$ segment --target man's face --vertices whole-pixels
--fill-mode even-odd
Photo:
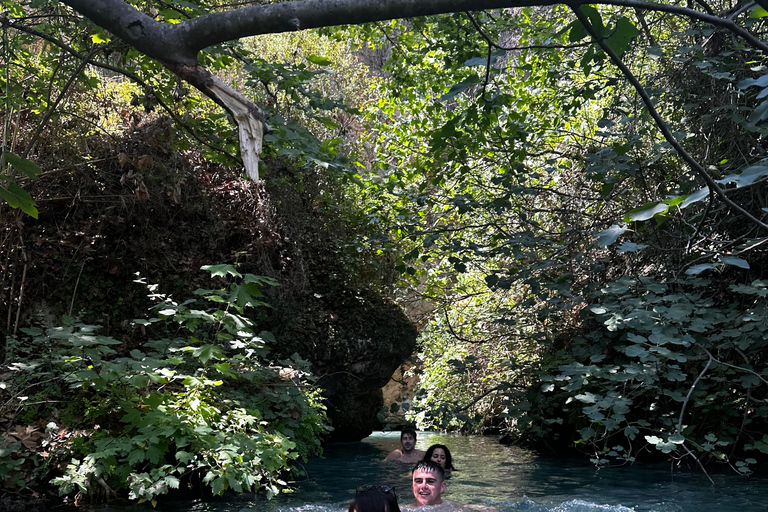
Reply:
[[[401,444],[404,451],[409,452],[413,450],[415,446],[416,438],[411,433],[407,433],[402,435],[401,440]]]
[[[439,475],[434,472],[418,469],[413,473],[412,482],[412,490],[415,498],[419,506],[442,504],[441,496],[445,489],[446,483],[441,479]]]

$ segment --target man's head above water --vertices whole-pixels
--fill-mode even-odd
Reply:
[[[401,448],[396,449],[389,453],[385,459],[385,461],[398,461],[410,464],[417,462],[423,458],[424,452],[415,448],[416,442],[416,431],[409,428],[404,428],[400,434],[400,438]]]
[[[415,447],[417,436],[416,432],[412,429],[406,428],[401,431],[400,437],[400,442],[404,452],[411,452]]]
[[[420,461],[414,467],[412,473],[412,489],[416,502],[413,506],[438,505],[442,503],[442,494],[445,490],[446,486],[444,470],[440,465],[432,461]]]

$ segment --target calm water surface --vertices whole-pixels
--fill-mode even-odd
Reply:
[[[499,445],[496,437],[463,437],[440,434],[420,433],[416,448],[425,449],[434,442],[447,445],[451,450],[456,470],[449,480],[445,498],[457,503],[485,505],[503,512],[768,512],[768,475],[744,477],[733,474],[711,475],[717,485],[712,486],[703,474],[693,469],[671,472],[669,464],[643,465],[598,470],[590,464],[571,460],[538,457],[522,449]],[[227,501],[176,505],[160,504],[156,510],[166,512],[339,512],[347,506],[356,486],[368,483],[395,485],[401,505],[413,502],[407,465],[395,462],[381,462],[387,453],[399,446],[399,433],[378,433],[357,443],[336,443],[326,446],[324,457],[309,461],[305,466],[307,478],[294,484],[297,492],[280,496],[268,501],[260,497],[241,497]]]

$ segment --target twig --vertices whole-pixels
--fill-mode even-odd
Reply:
[[[682,446],[687,452],[691,457],[693,457],[696,462],[704,474],[710,482],[712,485],[716,485],[704,467],[702,463],[698,457],[683,443]]]
[[[20,316],[22,307],[23,297],[25,284],[26,274],[28,266],[28,258],[22,240],[21,250],[24,262],[20,285],[16,316],[13,332],[15,334],[17,333],[20,320]],[[9,308],[10,311],[10,305]]]
[[[683,418],[692,393],[703,376],[708,370],[713,361],[713,357],[708,352],[709,358],[706,364],[693,383],[690,388],[683,402],[680,413],[676,429],[676,433],[679,434],[681,433],[682,429]]]
[[[72,317],[72,312],[75,299],[81,275],[83,271],[85,265],[87,261],[87,257],[83,262],[75,284],[72,294],[70,305],[68,312],[68,316]]]
[[[27,145],[20,156],[26,158],[40,135],[43,129],[52,116],[61,101],[63,100],[74,81],[80,74],[88,63],[92,56],[98,51],[98,47],[93,47],[89,52],[72,75],[71,75],[66,83],[63,87],[59,95],[52,105],[45,114],[30,139]]]
[[[487,42],[491,46],[503,51],[515,51],[533,49],[573,49],[587,46],[592,43],[578,43],[566,45],[530,45],[514,47],[503,47],[490,38],[490,36],[484,31],[479,23],[473,15],[469,11],[465,11],[466,16],[467,15],[477,31]]]

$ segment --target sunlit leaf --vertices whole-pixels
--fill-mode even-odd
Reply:
[[[662,202],[660,203],[648,203],[639,208],[631,210],[627,215],[625,219],[636,222],[648,220],[652,218],[656,215],[666,213],[670,206]]]
[[[701,201],[710,196],[709,188],[703,188],[692,194],[686,197],[684,201],[679,206],[682,210],[693,204]]]
[[[725,257],[721,257],[721,261],[726,264],[736,266],[745,269],[749,269],[750,267],[749,263],[745,260],[741,258],[732,257],[728,256],[723,256]]]
[[[597,237],[598,245],[602,247],[608,246],[614,243],[623,233],[627,231],[628,227],[625,225],[621,226],[617,225],[613,225],[607,229],[600,232]]]
[[[326,66],[331,65],[333,61],[329,58],[313,54],[306,57],[308,61],[321,66]]]
[[[760,178],[764,176],[768,175],[768,166],[762,165],[757,165],[755,166],[751,166],[745,169],[740,174],[732,174],[728,175],[723,178],[715,181],[721,184],[735,183],[739,187],[750,185]]]

